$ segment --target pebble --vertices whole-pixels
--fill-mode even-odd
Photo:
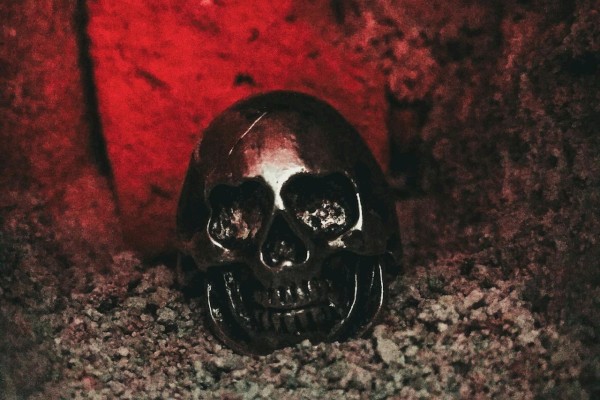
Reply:
[[[389,339],[377,338],[376,349],[377,353],[381,358],[383,362],[387,365],[394,363],[403,363],[403,357],[399,348],[393,341]]]
[[[118,347],[117,353],[122,357],[127,357],[129,354],[129,349],[125,347],[120,347],[119,349]]]
[[[473,305],[480,301],[484,297],[484,293],[479,289],[475,289],[464,299],[463,306],[467,309],[471,308]]]
[[[175,320],[176,319],[176,315],[175,311],[170,308],[166,307],[162,307],[164,308],[160,308],[157,312],[157,320],[160,322],[171,322]]]

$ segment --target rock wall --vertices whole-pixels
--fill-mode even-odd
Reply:
[[[87,86],[88,81],[85,71],[80,68],[86,64],[84,29],[86,15],[81,3],[48,0],[44,1],[4,2],[0,7],[2,23],[3,45],[0,50],[0,82],[1,89],[0,111],[0,140],[2,144],[2,156],[0,160],[0,183],[3,192],[2,209],[7,210],[20,207],[20,196],[24,193],[34,194],[42,199],[57,232],[70,238],[63,243],[88,244],[92,253],[99,257],[119,246],[121,236],[111,189],[110,177],[103,159],[103,139],[95,128],[93,89]]]

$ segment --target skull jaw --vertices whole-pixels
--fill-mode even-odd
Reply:
[[[223,274],[223,281],[219,282],[212,279],[206,279],[203,296],[206,305],[208,323],[215,336],[236,352],[253,355],[266,355],[277,349],[294,345],[307,339],[314,343],[344,340],[351,336],[360,336],[369,329],[380,313],[384,302],[383,265],[377,257],[369,257],[360,265],[355,265],[348,273],[347,284],[349,290],[345,292],[342,301],[337,303],[331,301],[309,302],[299,307],[278,309],[274,308],[258,310],[250,310],[246,307],[239,287],[230,276]]]

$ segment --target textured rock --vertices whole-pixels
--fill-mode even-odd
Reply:
[[[83,39],[78,35],[79,24],[73,22],[82,18],[76,2],[45,1],[7,1],[0,5],[2,45],[0,51],[0,138],[2,150],[0,158],[0,186],[5,194],[0,205],[1,209],[18,207],[19,192],[35,193],[50,211],[48,217],[54,220],[56,233],[65,239],[61,246],[88,244],[89,252],[100,258],[110,249],[114,249],[119,244],[120,234],[110,184],[94,156],[100,145],[92,131],[93,122],[84,85],[86,74],[80,67],[83,63],[80,48]],[[83,261],[80,256],[75,262]]]

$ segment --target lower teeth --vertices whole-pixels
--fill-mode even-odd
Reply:
[[[252,294],[242,294],[243,290],[238,276],[230,271],[223,273],[225,288],[231,303],[232,312],[237,315],[237,321],[250,330],[255,330],[259,332],[298,335],[302,333],[322,331],[327,331],[340,316],[340,312],[331,301],[330,297],[333,292],[332,283],[327,280],[314,279],[285,287],[271,288],[262,290],[258,289]],[[247,299],[251,299],[250,304]]]
[[[285,312],[275,312],[267,310],[261,310],[255,311],[254,316],[255,322],[260,331],[271,331],[277,333],[297,333],[315,330],[326,325],[334,320],[335,311],[329,307],[314,307],[307,309],[293,310]]]

